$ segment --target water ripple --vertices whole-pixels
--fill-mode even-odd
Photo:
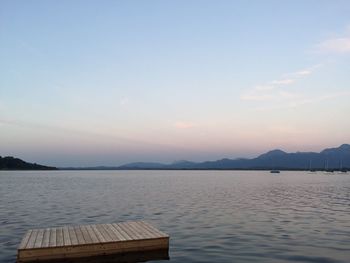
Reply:
[[[16,248],[26,230],[32,228],[79,224],[105,223],[141,219],[148,221],[171,235],[170,262],[294,262],[343,263],[350,261],[350,176],[335,174],[331,176],[321,174],[311,174],[300,172],[284,172],[277,176],[267,172],[215,171],[95,171],[17,172],[0,171],[0,262],[15,263]]]

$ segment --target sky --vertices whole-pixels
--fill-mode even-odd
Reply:
[[[153,1],[67,1],[26,1],[0,0],[0,156],[15,156],[28,161],[61,167],[73,166],[117,165],[137,161],[172,162],[178,160],[204,161],[225,158],[254,157],[266,151],[278,148],[288,152],[301,151],[316,151],[350,142],[350,1],[329,0],[249,1],[207,1],[203,0]]]

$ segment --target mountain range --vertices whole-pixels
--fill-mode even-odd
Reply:
[[[226,170],[242,169],[253,170],[266,170],[270,169],[289,170],[335,170],[350,169],[350,144],[344,144],[336,148],[328,148],[318,153],[314,152],[304,152],[288,153],[281,150],[273,150],[251,159],[244,158],[234,159],[229,159],[227,158],[214,161],[196,162],[184,161],[180,161],[169,164],[142,162],[130,163],[118,167],[114,167],[114,169],[127,170],[160,169],[181,170],[211,169]]]
[[[344,144],[336,148],[328,148],[318,153],[314,152],[301,152],[289,153],[276,149],[263,154],[255,158],[250,159],[246,158],[230,159],[226,158],[214,161],[194,162],[184,160],[168,164],[149,162],[136,162],[118,166],[77,167],[59,168],[41,165],[34,163],[29,163],[17,158],[11,157],[0,157],[0,170],[55,170],[59,169],[64,170],[271,170],[275,169],[282,170],[350,170],[350,144]]]

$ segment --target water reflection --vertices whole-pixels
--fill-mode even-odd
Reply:
[[[40,263],[132,263],[152,261],[169,260],[169,255],[168,250],[154,250],[156,251],[151,251],[137,252],[108,255],[98,256],[82,258],[71,259],[67,259],[40,261]]]

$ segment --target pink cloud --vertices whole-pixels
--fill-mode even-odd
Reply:
[[[187,129],[195,127],[195,124],[192,122],[190,122],[178,121],[174,123],[174,127],[178,129]]]

